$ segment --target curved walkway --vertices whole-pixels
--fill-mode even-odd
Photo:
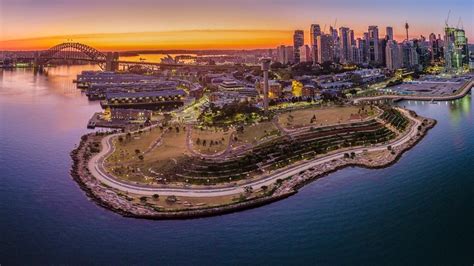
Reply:
[[[264,176],[258,180],[254,180],[239,186],[234,186],[215,188],[210,187],[204,188],[195,188],[187,187],[179,188],[151,187],[146,185],[126,183],[117,179],[105,171],[103,163],[105,158],[115,150],[111,142],[112,138],[120,134],[109,135],[103,138],[102,143],[103,148],[99,153],[92,157],[88,163],[88,167],[92,175],[103,183],[119,190],[142,195],[151,195],[155,194],[164,195],[170,195],[194,197],[206,197],[223,196],[237,194],[244,192],[244,186],[251,186],[255,189],[265,186],[269,186],[278,179],[284,179],[300,172],[316,166],[322,164],[329,162],[335,159],[343,158],[344,154],[349,152],[353,152],[357,154],[367,151],[371,152],[376,151],[386,150],[389,145],[395,147],[403,144],[415,137],[418,132],[418,127],[423,122],[411,116],[409,112],[403,109],[398,109],[402,112],[414,123],[408,132],[402,137],[389,143],[370,147],[362,147],[351,150],[346,150],[320,158],[308,161],[302,164]]]

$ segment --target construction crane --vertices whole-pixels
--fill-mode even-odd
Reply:
[[[460,29],[460,28],[463,29],[463,22],[461,17],[460,16],[457,24],[457,28]]]
[[[447,29],[448,26],[448,23],[451,11],[450,9],[447,16],[447,17],[445,21],[445,25]]]

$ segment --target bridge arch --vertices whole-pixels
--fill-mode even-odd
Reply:
[[[75,42],[65,42],[52,47],[45,51],[40,53],[37,64],[43,65],[54,59],[78,60],[95,62],[99,65],[101,69],[105,69],[105,67],[107,60],[107,56],[103,53],[92,47],[87,45]]]

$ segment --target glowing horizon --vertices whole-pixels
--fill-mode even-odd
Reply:
[[[429,36],[429,33],[442,34],[445,18],[451,9],[450,25],[456,25],[459,17],[463,17],[463,25],[469,40],[474,40],[474,3],[470,0],[452,0],[448,2],[439,0],[401,0],[396,3],[391,2],[381,5],[375,0],[361,0],[356,3],[349,0],[333,0],[329,2],[314,0],[262,0],[258,1],[244,0],[202,0],[198,2],[189,0],[162,0],[158,1],[146,0],[103,0],[99,2],[88,0],[69,2],[54,0],[0,0],[0,50],[35,50],[46,49],[56,44],[70,40],[84,43],[101,50],[113,50],[118,51],[133,50],[210,49],[240,49],[273,48],[280,44],[291,45],[293,31],[297,29],[305,30],[305,44],[309,43],[309,28],[312,23],[319,24],[326,33],[337,17],[336,29],[343,25],[355,30],[355,37],[361,37],[369,25],[378,25],[380,39],[385,36],[385,26],[393,26],[396,39],[403,40],[405,35],[404,24],[406,20],[410,25],[410,37]]]

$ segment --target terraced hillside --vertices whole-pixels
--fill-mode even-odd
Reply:
[[[257,175],[264,173],[264,171],[278,169],[303,159],[309,159],[325,153],[343,148],[382,143],[394,138],[396,134],[381,123],[374,120],[354,123],[339,126],[335,126],[313,129],[309,129],[294,135],[290,138],[287,136],[282,136],[268,142],[255,147],[250,151],[237,157],[222,159],[205,159],[193,157],[189,157],[186,162],[168,173],[168,177],[175,181],[182,181],[193,184],[213,184],[251,178]]]

